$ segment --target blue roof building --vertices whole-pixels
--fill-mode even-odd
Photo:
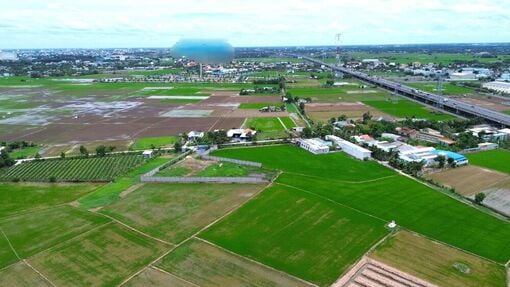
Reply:
[[[452,158],[454,161],[456,165],[464,165],[468,164],[468,160],[464,155],[450,151],[440,150],[434,150],[432,152],[438,155],[443,156],[447,158]]]

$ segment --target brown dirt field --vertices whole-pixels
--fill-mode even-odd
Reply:
[[[237,118],[231,117],[233,118],[219,118],[212,126],[209,130],[222,129],[226,130],[228,129],[241,127],[245,119],[246,118]]]
[[[397,286],[420,287],[437,287],[437,286],[421,279],[378,261],[364,256],[355,266],[335,282],[331,287],[348,287],[371,286]]]
[[[505,267],[500,265],[443,244],[428,239],[419,235],[405,231],[400,231],[378,246],[369,256],[378,261],[398,269],[407,273],[418,277],[440,286],[463,287],[494,286],[505,286]],[[463,269],[455,268],[460,264],[468,268],[465,272],[461,271]]]
[[[448,169],[438,172],[428,174],[425,176],[446,186],[453,187],[459,193],[465,196],[469,196],[490,188],[496,184],[510,177],[506,174],[476,166],[469,165],[463,167]]]
[[[508,102],[510,101],[506,101],[498,98],[490,98],[478,96],[469,96],[467,97],[457,97],[457,99],[467,103],[470,104],[476,105],[489,109],[497,111],[505,111],[510,109],[510,106],[503,103]]]
[[[483,191],[487,195],[483,202],[483,204],[495,209],[509,216],[510,216],[510,177],[506,180],[502,181],[488,189]]]

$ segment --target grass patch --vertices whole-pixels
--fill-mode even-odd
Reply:
[[[9,239],[14,248],[22,258],[27,258],[37,253],[74,237],[93,228],[109,221],[108,219],[67,206],[62,206],[31,213],[21,214],[0,220],[0,227]],[[12,262],[1,261],[0,268],[5,266]]]
[[[170,247],[113,223],[107,225],[72,240],[63,243],[30,259],[31,263],[54,283],[61,286],[112,286],[120,284],[126,277],[141,269]]]
[[[510,174],[510,151],[502,149],[497,149],[495,150],[485,151],[473,153],[465,154],[471,164],[476,165],[487,168]]]
[[[101,186],[98,184],[50,184],[40,183],[36,184],[20,183],[2,183],[2,188],[0,188],[0,218],[19,212],[28,210],[39,209],[56,205],[70,202],[78,198],[87,194]]]
[[[41,147],[39,146],[35,146],[33,147],[28,147],[26,148],[13,150],[13,151],[9,153],[10,157],[14,159],[31,158],[33,157],[40,151]]]
[[[202,170],[197,173],[197,176],[212,177],[240,177],[247,176],[251,174],[261,174],[269,171],[254,167],[246,166],[228,162],[219,162],[214,164],[213,164],[206,167]]]
[[[196,239],[192,239],[165,257],[158,263],[158,267],[187,280],[200,286],[245,286],[248,282],[252,282],[254,286],[311,286],[309,285],[266,267],[256,264],[236,255],[230,253],[215,246]]]
[[[262,139],[281,138],[287,136],[285,129],[278,119],[277,117],[268,118],[264,118],[250,118],[245,122],[244,127],[255,129],[261,133],[256,135],[258,139]]]
[[[424,106],[406,99],[398,98],[398,101],[383,100],[379,101],[364,101],[365,104],[373,107],[383,112],[396,117],[403,118],[414,118],[436,120],[444,121],[445,120],[454,119],[455,117],[450,115],[439,112],[433,111]]]
[[[181,166],[171,166],[162,170],[157,173],[157,176],[167,177],[180,176],[184,176],[192,172],[192,169],[190,168],[185,167]]]
[[[149,149],[163,147],[171,145],[180,140],[180,137],[176,136],[165,136],[161,137],[145,137],[136,139],[135,143],[131,146],[131,149],[136,150],[147,150]]]
[[[204,232],[199,236],[235,252],[256,260],[280,270],[322,286],[327,286],[334,282],[351,264],[387,233],[384,227],[384,222],[330,202],[315,195],[277,185],[269,188],[225,219]]]
[[[370,256],[375,259],[405,272],[423,279],[439,286],[456,286],[460,287],[493,286],[505,286],[506,282],[506,273],[504,267],[483,259],[442,244],[439,244],[435,242],[408,232],[402,231],[393,236],[379,246]]]
[[[296,126],[296,125],[293,120],[289,117],[280,117],[280,119],[283,123],[287,129],[291,129]]]
[[[274,106],[279,106],[282,104],[280,103],[241,103],[239,107],[241,109],[254,109],[258,110],[265,107]]]
[[[263,187],[259,185],[213,184],[147,184],[124,198],[106,207],[103,212],[151,235],[177,244],[235,207],[243,203]]]
[[[94,192],[84,197],[79,200],[80,207],[87,209],[106,205],[120,198],[120,193],[135,184],[140,182],[140,176],[168,161],[168,159],[159,157],[150,160],[141,166],[133,170],[124,176],[116,179],[115,181],[103,186]]]

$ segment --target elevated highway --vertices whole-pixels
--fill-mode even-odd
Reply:
[[[348,74],[357,79],[373,84],[382,88],[398,94],[436,107],[441,109],[461,115],[480,117],[491,123],[505,127],[510,127],[510,115],[508,115],[478,106],[447,97],[423,91],[375,76],[371,76],[361,72],[327,63],[321,61],[313,58],[293,54],[292,56],[300,58],[345,74]]]

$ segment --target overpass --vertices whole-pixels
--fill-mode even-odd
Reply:
[[[332,65],[313,58],[292,54],[291,56],[297,57],[329,68],[333,70],[348,74],[357,79],[362,80],[403,96],[434,106],[453,113],[482,118],[491,123],[506,127],[510,127],[510,115],[508,115],[475,105],[466,103],[458,100],[423,91],[375,76],[371,76],[367,74],[343,67]]]

